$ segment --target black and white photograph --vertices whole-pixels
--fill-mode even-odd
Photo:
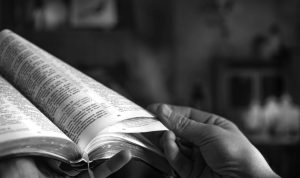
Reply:
[[[300,94],[300,0],[294,0],[26,0],[0,0],[0,178],[217,178],[300,178]]]

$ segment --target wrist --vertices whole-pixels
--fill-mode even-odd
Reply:
[[[280,176],[275,173],[272,169],[267,169],[263,168],[263,169],[256,170],[252,169],[253,170],[245,169],[244,170],[244,171],[239,172],[233,176],[232,177],[230,176],[227,178],[231,177],[229,178],[281,178]]]
[[[252,174],[245,177],[249,178],[282,178],[276,174],[276,173],[272,171],[273,172],[265,173],[267,172]]]
[[[245,166],[244,168],[245,172],[247,175],[241,177],[254,178],[280,178],[271,168],[261,153],[252,145],[251,144],[251,149],[248,150],[251,151],[247,153],[249,154],[246,154],[248,158],[243,160],[245,160]]]

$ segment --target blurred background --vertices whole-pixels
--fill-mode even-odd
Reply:
[[[300,0],[164,0],[27,0],[0,0],[0,29],[9,28],[54,55],[132,100],[143,107],[155,102],[163,102],[180,105],[185,105],[216,113],[228,118],[237,124],[252,142],[261,151],[275,171],[283,177],[299,177],[300,153],[299,145],[300,133],[300,18]]]

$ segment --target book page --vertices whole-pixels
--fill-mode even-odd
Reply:
[[[14,88],[0,75],[0,136],[0,143],[3,142],[14,139],[18,139],[28,137],[35,137],[46,136],[57,137],[72,141],[62,132],[50,121],[36,108]]]
[[[0,152],[0,157],[12,154],[14,155],[28,153],[52,156],[66,161],[79,159],[81,155],[81,151],[77,149],[75,143],[71,140],[61,131],[45,116],[36,108],[20,93],[0,75],[0,145],[1,143]]]
[[[155,128],[149,126],[141,125],[145,131],[163,130],[167,129],[157,121],[153,119],[153,116],[135,104],[102,85],[73,68],[12,32],[8,30],[1,31],[0,42],[0,68],[3,73],[8,79],[12,83],[25,95],[47,116],[68,136],[83,149],[100,131],[107,127],[130,118],[147,118],[157,123]],[[134,129],[127,129],[128,132],[134,132]],[[137,128],[137,125],[131,128]]]

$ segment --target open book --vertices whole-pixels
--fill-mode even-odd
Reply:
[[[152,137],[158,132],[166,129],[153,115],[135,104],[46,52],[9,30],[3,30],[0,34],[0,158],[27,155],[48,157],[58,161],[58,168],[70,175],[75,175],[90,167],[94,167],[122,150],[130,150],[135,158],[151,165],[167,175],[171,175],[171,170],[161,151]]]

